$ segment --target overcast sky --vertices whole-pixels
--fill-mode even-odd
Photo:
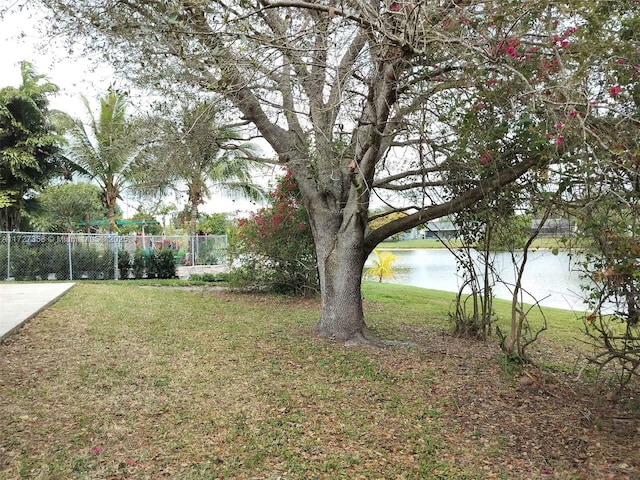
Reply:
[[[119,83],[109,66],[89,59],[70,56],[61,41],[42,37],[38,31],[37,25],[43,20],[42,14],[32,8],[20,10],[17,6],[18,2],[13,0],[0,0],[0,12],[9,6],[9,10],[0,21],[0,88],[11,86],[17,87],[21,84],[20,62],[26,60],[33,64],[37,73],[46,75],[49,80],[60,88],[60,92],[51,98],[50,107],[61,110],[76,118],[87,120],[86,110],[81,99],[84,95],[90,102],[94,111],[98,109],[98,99],[103,96],[110,85]],[[255,210],[256,206],[243,200],[235,201],[217,196],[203,206],[202,211],[207,213]],[[128,201],[121,205],[125,217],[134,214],[136,202]],[[167,199],[167,203],[175,203],[175,199]]]
[[[36,26],[44,20],[41,14],[33,8],[20,11],[15,5],[0,21],[0,87],[9,86],[18,86],[21,82],[19,63],[24,60],[31,62],[34,66],[37,73],[46,75],[50,81],[60,87],[60,93],[51,98],[51,107],[65,111],[75,117],[86,117],[80,95],[84,95],[93,103],[102,94],[114,79],[109,66],[103,65],[96,69],[93,62],[86,59],[69,56],[60,40],[44,38],[40,35]],[[0,0],[0,4],[11,3],[11,0]]]

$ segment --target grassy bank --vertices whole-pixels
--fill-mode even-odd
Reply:
[[[365,283],[364,288],[366,316],[372,329],[382,337],[412,343],[387,349],[351,348],[312,336],[311,330],[319,314],[318,300],[232,294],[204,287],[154,286],[123,282],[115,283],[81,283],[0,346],[0,478],[94,479],[113,478],[142,479],[286,478],[367,479],[602,478],[611,473],[622,479],[640,464],[634,420],[623,428],[612,419],[622,408],[628,417],[630,401],[618,407],[601,404],[597,397],[584,392],[568,364],[566,371],[505,373],[495,344],[452,338],[447,332],[448,309],[453,295],[396,285]],[[568,351],[579,326],[568,312],[549,311],[553,340],[546,340],[537,355],[546,360],[556,350]],[[519,374],[536,382],[519,383]]]
[[[446,248],[444,244],[439,240],[435,239],[412,239],[414,240],[387,241],[380,244],[378,248],[383,249],[405,249],[428,248]],[[552,237],[544,237],[535,239],[532,245],[532,249],[542,248],[549,249],[559,248],[560,249],[567,248],[567,244],[560,239]],[[450,248],[457,248],[461,246],[460,242],[457,240],[446,241]]]

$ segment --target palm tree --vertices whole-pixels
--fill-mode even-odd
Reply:
[[[52,113],[48,108],[48,96],[57,92],[59,88],[48,81],[44,75],[38,75],[30,63],[22,61],[21,66],[22,83],[18,88],[8,87],[0,89],[0,190],[0,230],[20,229],[22,217],[26,210],[28,192],[42,188],[51,178],[60,173],[63,160],[60,148],[64,139],[58,132],[52,118]]]
[[[253,182],[251,172],[253,164],[246,156],[252,154],[251,147],[242,143],[240,136],[233,128],[220,126],[218,122],[219,112],[212,103],[201,103],[192,108],[184,107],[179,121],[164,120],[163,138],[149,150],[147,161],[141,169],[137,185],[138,191],[144,194],[165,194],[169,189],[181,195],[186,195],[190,212],[189,230],[191,235],[195,235],[199,208],[211,194],[215,190],[231,195],[257,200],[264,198],[264,190]]]
[[[128,102],[127,93],[111,90],[100,102],[100,116],[95,118],[87,99],[83,100],[90,118],[88,131],[80,120],[75,120],[70,132],[69,155],[85,174],[95,181],[102,190],[102,201],[107,211],[107,218],[111,231],[117,230],[115,215],[117,201],[131,179],[135,162],[140,151],[139,136],[126,116],[126,109]]]
[[[381,252],[376,248],[373,253],[377,256],[373,261],[373,266],[366,269],[365,274],[378,277],[380,283],[386,278],[394,278],[393,264],[397,261],[398,257],[389,252]]]

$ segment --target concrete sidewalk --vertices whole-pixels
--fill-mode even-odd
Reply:
[[[6,283],[0,284],[0,341],[17,329],[25,322],[52,304],[72,287],[75,283],[44,283]]]

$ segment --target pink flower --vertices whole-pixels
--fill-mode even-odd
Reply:
[[[94,447],[92,447],[90,451],[92,451],[90,452],[97,455],[99,454],[103,451],[102,450],[100,447],[96,446]]]
[[[573,110],[568,114],[569,118],[574,118],[578,115],[578,111],[574,109],[575,110]]]
[[[625,64],[625,60],[621,58],[618,58],[616,62],[621,65],[624,65]]]
[[[555,124],[555,128],[558,129],[562,129],[564,125],[563,124],[562,122],[558,122]]]
[[[563,47],[564,48],[568,46],[570,42],[567,40],[562,40],[560,44],[562,48]]]
[[[481,162],[483,165],[487,165],[491,160],[491,156],[489,152],[485,153],[480,154]]]
[[[614,98],[621,92],[621,89],[620,85],[616,85],[612,87],[611,87],[609,92],[611,97]]]
[[[563,142],[564,138],[563,136],[558,136],[555,141],[556,146],[561,146]]]
[[[127,460],[126,464],[128,465],[126,466],[134,466],[136,462],[134,459],[131,459]]]

